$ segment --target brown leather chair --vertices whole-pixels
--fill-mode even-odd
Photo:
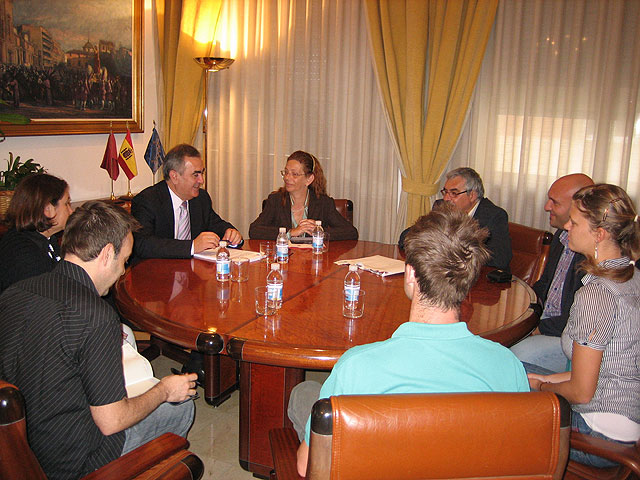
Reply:
[[[162,479],[166,480],[193,479],[200,479],[204,471],[203,463],[196,455],[186,450],[188,443],[186,439],[171,433],[167,433],[113,461],[83,478],[89,480]],[[44,480],[46,477],[27,441],[26,434],[25,406],[23,396],[15,386],[0,379],[0,478],[15,480]]]
[[[353,201],[346,199],[334,199],[336,210],[352,224],[353,224]]]
[[[570,444],[571,448],[600,456],[620,464],[616,467],[606,468],[597,468],[584,465],[570,460],[564,477],[565,480],[617,480],[640,479],[640,441],[632,446],[627,446],[575,432],[571,432]]]
[[[536,229],[520,224],[509,222],[509,231],[512,243],[512,247],[513,257],[510,264],[512,274],[518,277],[531,286],[540,278],[544,269],[547,259],[552,238],[552,234],[547,231]]]
[[[570,408],[566,400],[549,392],[527,393],[475,393],[364,395],[340,396],[319,400],[313,407],[309,463],[306,478],[314,480],[331,478],[350,479],[473,479],[490,478],[527,479],[560,479],[565,469],[569,446]],[[278,429],[270,432],[275,471],[272,477],[280,480],[299,479],[296,470],[297,437],[293,429]]]

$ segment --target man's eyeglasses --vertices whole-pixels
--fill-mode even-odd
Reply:
[[[299,173],[293,172],[286,170],[281,170],[280,173],[283,178],[287,176],[287,175],[291,176],[295,178],[306,175],[305,173]]]
[[[447,194],[455,198],[462,194],[466,193],[469,191],[467,190],[462,191],[452,190],[448,190],[444,188],[440,190],[440,192],[444,198]]]

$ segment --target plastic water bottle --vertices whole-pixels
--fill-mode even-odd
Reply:
[[[358,265],[349,265],[349,269],[344,280],[344,308],[348,310],[352,310],[356,307],[360,291],[360,277],[358,273]]]
[[[230,256],[229,252],[227,248],[227,241],[219,241],[219,248],[216,257],[216,278],[218,281],[225,282],[230,280]]]
[[[280,263],[271,263],[271,270],[267,276],[266,281],[267,285],[268,299],[269,303],[277,310],[281,308],[282,304],[283,276],[280,272]]]
[[[315,220],[315,226],[312,232],[312,252],[315,254],[322,254],[324,249],[324,231],[321,225],[321,220]]]
[[[286,234],[286,227],[279,227],[279,233],[276,240],[276,250],[277,262],[282,263],[288,263],[289,259],[289,255],[288,238]]]

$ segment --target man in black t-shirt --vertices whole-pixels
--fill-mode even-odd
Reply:
[[[137,229],[137,222],[122,208],[100,202],[89,202],[74,212],[68,220],[62,244],[63,261],[51,272],[16,283],[0,295],[0,377],[18,387],[24,396],[27,410],[27,434],[30,445],[49,479],[71,479],[85,475],[138,446],[168,431],[185,436],[193,420],[193,401],[174,406],[166,402],[181,402],[194,392],[196,374],[164,377],[157,385],[138,397],[127,398],[122,367],[122,334],[118,315],[101,297],[122,274],[133,245],[132,230]]]

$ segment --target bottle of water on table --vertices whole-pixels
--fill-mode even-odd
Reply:
[[[229,252],[227,248],[227,241],[223,240],[219,242],[219,248],[216,257],[216,278],[218,281],[225,282],[230,280],[230,256]]]
[[[360,277],[358,273],[358,265],[349,265],[349,269],[344,280],[344,292],[343,315],[347,317],[353,317],[353,311],[356,309],[360,292]]]
[[[321,225],[321,220],[315,220],[315,226],[312,232],[312,252],[315,254],[322,254],[324,249],[324,231]]]
[[[288,263],[289,259],[289,243],[285,227],[279,227],[279,233],[276,240],[276,252],[277,262],[282,263]]]
[[[280,263],[271,263],[271,270],[267,276],[266,280],[267,286],[268,300],[271,306],[277,310],[281,308],[282,304],[283,282],[283,278],[280,269]]]

